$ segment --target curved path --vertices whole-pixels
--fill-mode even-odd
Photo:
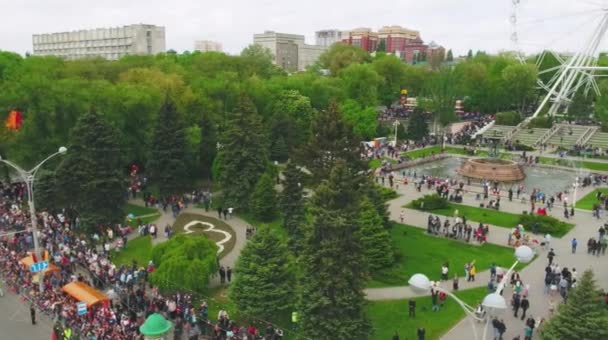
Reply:
[[[246,242],[246,233],[247,223],[237,217],[233,216],[227,220],[221,220],[226,223],[234,230],[236,237],[234,246],[232,250],[221,258],[220,264],[224,266],[229,266],[234,268],[236,261]],[[156,244],[167,240],[163,231],[166,224],[173,225],[175,219],[169,208],[165,213],[162,209],[158,209],[161,215],[160,218],[153,222],[159,228],[158,237],[152,241]],[[191,213],[206,216],[217,219],[217,213],[212,211],[206,212],[205,209],[194,207],[189,204],[189,207],[181,210],[180,213]],[[210,286],[216,286],[220,285],[219,276],[214,276],[210,281]],[[144,203],[142,199],[129,200],[129,203],[144,206]],[[140,236],[135,232],[130,235],[130,238],[134,238]],[[233,277],[236,275],[233,271]]]

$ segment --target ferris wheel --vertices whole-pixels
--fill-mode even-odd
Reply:
[[[547,1],[543,0],[511,0],[512,7],[509,19],[512,29],[510,38],[514,46],[517,58],[521,63],[534,64],[538,72],[538,87],[547,93],[534,113],[527,121],[536,117],[549,105],[548,114],[553,115],[566,112],[575,94],[581,90],[588,96],[592,90],[595,95],[601,95],[595,78],[608,75],[608,66],[598,66],[599,53],[605,48],[604,38],[608,29],[608,0]]]

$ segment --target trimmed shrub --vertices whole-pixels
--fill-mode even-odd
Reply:
[[[427,211],[440,209],[444,209],[448,208],[448,202],[446,199],[442,198],[436,194],[431,195],[426,195],[423,197],[416,200],[412,201],[411,205],[417,209]]]
[[[528,232],[536,231],[541,234],[550,234],[554,236],[560,237],[566,234],[573,226],[572,224],[564,222],[550,216],[532,214],[520,215],[519,223],[523,225]]]
[[[501,125],[515,126],[519,124],[522,120],[522,119],[521,115],[517,112],[500,112],[496,114],[496,124]]]
[[[385,202],[396,198],[399,196],[396,191],[387,187],[382,187],[378,186],[378,189],[381,197]]]

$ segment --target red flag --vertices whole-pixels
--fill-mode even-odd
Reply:
[[[5,122],[5,125],[8,129],[13,130],[19,130],[22,124],[22,114],[18,111],[14,110],[9,113],[9,114]]]
[[[34,253],[33,252],[31,256],[32,256],[33,263],[37,263],[38,262],[37,257],[38,256]]]

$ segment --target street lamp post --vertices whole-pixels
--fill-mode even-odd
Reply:
[[[394,129],[395,127],[394,134],[394,145],[395,149],[397,147],[398,131],[398,127],[400,124],[398,120],[395,120],[394,124],[393,122]]]
[[[44,163],[56,156],[67,152],[67,148],[63,146],[59,148],[57,152],[50,155],[29,171],[23,169],[10,161],[0,158],[0,162],[8,165],[15,170],[26,184],[28,196],[28,204],[30,213],[34,246],[34,251],[38,259],[42,258],[38,241],[37,220],[35,213],[34,194],[34,183],[37,172]],[[39,274],[39,292],[43,292],[43,275],[41,271]]]
[[[506,310],[508,307],[505,299],[501,294],[507,281],[515,267],[520,263],[529,263],[535,257],[535,252],[529,246],[522,245],[515,249],[515,254],[516,260],[503,277],[501,281],[497,286],[495,292],[487,295],[482,302],[482,305],[489,314],[494,314],[498,312]],[[488,317],[484,328],[483,339],[485,339],[487,330],[489,328],[490,318]]]
[[[493,313],[507,309],[506,299],[499,293],[503,290],[508,278],[518,263],[528,263],[534,258],[535,254],[533,250],[527,246],[520,246],[515,251],[516,261],[503,277],[495,292],[487,295],[483,300],[482,305],[488,313]],[[428,277],[423,274],[414,274],[408,282],[410,286],[415,292],[422,293],[428,293],[431,288],[444,293],[454,299],[464,311],[466,315],[470,316],[470,321],[474,339],[478,340],[477,329],[473,320],[484,321],[483,318],[478,317],[475,313],[475,309],[461,300],[453,294],[448,291],[436,286],[434,288]],[[490,321],[488,317],[483,334],[483,339],[486,339],[486,331]]]
[[[454,299],[463,310],[466,315],[470,316],[471,326],[475,340],[478,340],[477,330],[475,324],[473,320],[481,321],[483,320],[475,315],[475,309],[469,305],[464,302],[456,296],[447,290],[437,286],[433,286],[431,282],[427,276],[423,274],[414,274],[408,282],[410,286],[415,292],[422,293],[426,293],[432,289],[442,292]]]

